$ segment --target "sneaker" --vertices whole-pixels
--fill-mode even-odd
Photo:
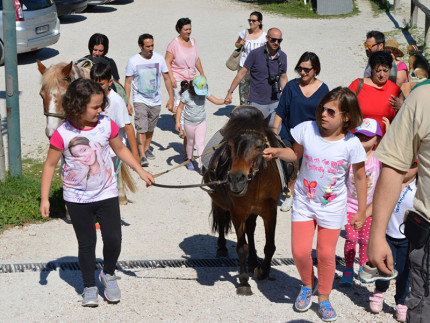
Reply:
[[[354,274],[353,269],[348,268],[343,271],[343,275],[340,281],[340,285],[344,287],[351,287],[353,284],[353,278]]]
[[[190,163],[186,164],[186,168],[189,170],[194,170],[195,169],[193,163],[192,162],[188,162]]]
[[[376,281],[377,280],[381,280],[388,281],[397,277],[398,273],[397,270],[393,269],[391,275],[387,275],[383,273],[379,272],[378,268],[373,266],[368,262],[362,266],[362,270],[359,274],[359,276],[360,280],[364,283],[372,283]]]
[[[116,281],[117,280],[121,279],[122,278],[115,275],[112,275],[106,274],[102,271],[100,272],[99,278],[105,288],[104,293],[105,296],[108,301],[112,303],[116,303],[120,301],[121,293],[121,292]]]
[[[284,201],[281,206],[280,210],[284,212],[286,212],[290,211],[290,210],[292,206],[293,201],[293,197],[291,195],[290,197],[286,197]]]
[[[401,304],[397,304],[395,310],[396,308],[396,317],[397,321],[401,322],[405,322],[406,320],[407,306]]]
[[[155,155],[149,150],[146,150],[145,153],[147,159],[149,160],[153,160],[155,159]]]
[[[326,300],[328,301],[323,301],[319,303],[319,312],[323,321],[328,322],[337,320],[337,315],[335,311],[330,302],[330,301]]]
[[[297,297],[295,303],[295,309],[301,312],[307,311],[311,306],[311,296],[316,293],[316,292],[318,288],[318,283],[317,278],[314,278],[314,287],[310,288],[302,286],[298,296]]]
[[[149,166],[149,162],[146,157],[141,157],[140,163],[142,167],[147,167]]]
[[[82,302],[82,306],[87,307],[97,307],[98,305],[98,289],[95,285],[94,287],[85,287],[82,295],[83,297]]]
[[[375,291],[372,296],[369,297],[369,306],[372,313],[378,314],[382,310],[383,306],[384,298],[385,294],[386,293],[375,290]]]

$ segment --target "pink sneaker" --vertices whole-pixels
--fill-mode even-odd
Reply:
[[[369,297],[369,304],[371,312],[376,314],[382,311],[385,293],[375,290],[375,291],[371,297]]]
[[[399,305],[396,305],[396,317],[397,321],[401,322],[405,322],[406,320],[407,306],[401,304],[397,304]]]

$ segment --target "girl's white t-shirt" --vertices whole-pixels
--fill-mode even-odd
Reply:
[[[263,46],[266,41],[266,32],[263,32],[261,36],[257,39],[248,39],[248,35],[247,33],[246,40],[245,37],[246,29],[245,29],[238,33],[240,38],[245,40],[246,42],[243,49],[239,64],[240,67],[243,67],[245,61],[249,53],[253,50],[259,47]]]
[[[329,141],[322,138],[317,125],[315,121],[306,121],[291,129],[291,133],[296,142],[304,147],[303,158],[298,178],[295,185],[295,192],[293,201],[292,222],[299,222],[316,220],[319,226],[330,229],[339,229],[347,223],[346,200],[347,202],[346,176],[348,165],[366,161],[366,153],[361,143],[357,137],[349,132],[342,139],[335,141]]]
[[[63,151],[64,162],[63,175],[63,197],[65,201],[77,203],[89,203],[99,201],[118,196],[117,186],[113,163],[111,158],[109,140],[115,137],[118,133],[119,127],[107,116],[101,114],[95,127],[88,129],[79,129],[67,120],[57,128],[50,140],[51,145]]]
[[[399,227],[403,222],[404,216],[406,211],[413,209],[413,203],[415,195],[417,188],[416,183],[416,179],[409,184],[403,189],[401,193],[398,201],[391,216],[386,230],[386,234],[391,237],[397,239],[404,239],[407,237],[400,232]]]

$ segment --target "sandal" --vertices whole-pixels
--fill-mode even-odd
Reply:
[[[359,276],[360,280],[364,283],[372,283],[376,281],[377,280],[381,280],[388,281],[397,277],[398,274],[397,270],[393,269],[391,275],[383,274],[385,273],[379,272],[379,271],[377,267],[372,267],[372,265],[368,262],[363,265],[362,270],[359,274]]]
[[[319,312],[323,321],[328,322],[337,320],[337,315],[335,311],[330,302],[330,301],[326,300],[328,301],[323,301],[319,303]]]

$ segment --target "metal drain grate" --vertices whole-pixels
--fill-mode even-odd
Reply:
[[[156,260],[145,260],[119,261],[117,264],[117,269],[122,270],[129,270],[147,268],[147,269],[166,268],[207,268],[230,267],[239,267],[239,260],[236,258],[217,258],[215,259],[190,259]],[[0,264],[0,273],[16,273],[31,272],[54,271],[60,270],[79,271],[80,267],[78,262],[54,262],[42,263],[12,264]],[[272,258],[272,266],[294,265],[294,262],[292,258]],[[336,265],[344,266],[344,259],[337,256],[336,259]],[[101,260],[96,263],[96,269],[103,269],[103,263]],[[317,259],[313,258],[314,264],[317,264]],[[354,261],[358,264],[358,258]]]

